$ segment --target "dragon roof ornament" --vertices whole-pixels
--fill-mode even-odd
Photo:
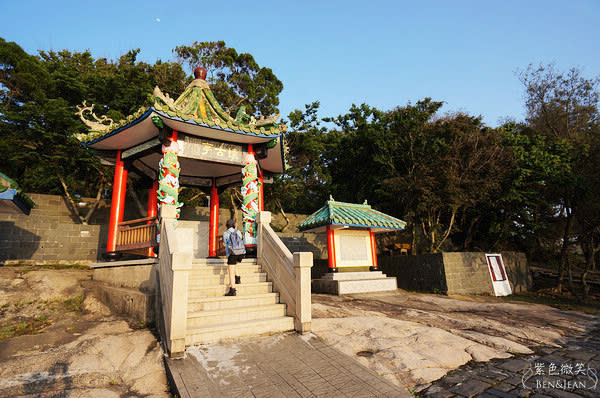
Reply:
[[[79,111],[74,113],[79,116],[83,123],[89,127],[91,131],[109,131],[114,124],[114,120],[104,115],[100,119],[94,114],[93,110],[95,103],[88,107],[86,101],[83,101],[82,106],[75,106]],[[96,120],[94,121],[85,118],[84,114],[86,111]],[[105,124],[105,122],[109,122],[109,124]]]
[[[171,98],[168,93],[163,93],[157,85],[154,89],[151,98],[152,106],[140,108],[137,112],[123,120],[116,122],[106,116],[98,117],[93,112],[94,105],[88,106],[84,100],[83,106],[77,106],[78,112],[76,112],[89,129],[89,134],[75,134],[77,138],[85,144],[101,138],[134,121],[148,111],[153,111],[161,117],[174,118],[184,122],[219,129],[234,131],[247,135],[278,136],[287,130],[287,125],[277,124],[280,114],[267,117],[263,116],[257,119],[246,113],[244,106],[240,107],[235,117],[230,116],[221,106],[215,98],[209,85],[205,80],[206,72],[203,68],[196,68],[194,72],[195,78],[186,88],[182,94],[176,99]],[[93,121],[83,116],[88,113],[92,116]]]

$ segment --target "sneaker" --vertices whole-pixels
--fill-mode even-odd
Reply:
[[[225,294],[225,296],[236,296],[236,289],[234,288],[230,288],[228,292],[228,293]]]
[[[235,284],[241,284],[241,277],[237,275],[235,277]]]

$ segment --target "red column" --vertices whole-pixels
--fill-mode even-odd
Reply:
[[[328,272],[337,272],[337,266],[335,250],[334,231],[328,224],[327,228],[327,236],[328,258],[329,268]]]
[[[157,216],[157,210],[158,202],[157,195],[158,185],[158,181],[154,180],[152,187],[148,191],[147,217],[153,217]],[[147,253],[147,257],[155,257],[154,248],[148,248]],[[148,224],[152,222],[154,221],[148,221]]]
[[[264,211],[264,191],[263,172],[262,168],[259,168],[259,211]]]
[[[370,231],[370,242],[371,248],[372,262],[372,266],[370,267],[370,271],[377,271],[379,270],[377,260],[377,255],[376,242],[375,233],[372,231]]]
[[[214,177],[213,180],[211,189],[210,202],[210,210],[209,233],[209,257],[217,257],[217,241],[219,221],[219,199],[218,192],[216,184],[216,180]]]
[[[118,223],[122,222],[124,212],[125,198],[127,179],[127,170],[121,158],[121,151],[118,151],[116,157],[115,172],[113,186],[113,193],[112,197],[107,248],[107,252],[115,252],[118,234]]]

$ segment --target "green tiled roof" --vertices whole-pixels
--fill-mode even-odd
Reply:
[[[343,225],[370,228],[393,229],[401,230],[405,228],[406,222],[373,209],[366,202],[362,205],[342,202],[338,202],[331,198],[324,206],[305,219],[298,225],[298,229],[302,231],[316,228],[327,225]]]
[[[271,136],[275,139],[287,130],[287,126],[275,122],[280,115],[256,120],[245,112],[242,106],[235,118],[231,117],[220,105],[214,96],[208,84],[203,79],[195,79],[175,101],[162,93],[157,86],[152,96],[153,103],[151,107],[143,107],[125,119],[108,125],[101,123],[85,123],[90,127],[89,132],[75,135],[85,146],[114,134],[119,130],[136,124],[140,118],[144,119],[154,112],[160,116],[190,124],[203,126],[215,129],[231,131],[247,135],[266,137]],[[95,119],[100,120],[92,114]]]

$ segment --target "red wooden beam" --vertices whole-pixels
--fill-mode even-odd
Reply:
[[[337,265],[335,249],[334,230],[329,225],[326,227],[327,231],[327,238],[328,256],[328,260],[329,268],[328,272],[337,272]]]
[[[107,252],[115,252],[118,234],[118,225],[123,219],[127,178],[127,170],[124,163],[121,159],[121,151],[117,151],[113,187],[113,192],[111,204],[111,210],[107,246]]]
[[[377,260],[377,255],[376,242],[375,233],[372,231],[370,231],[370,241],[372,260],[372,266],[370,267],[370,271],[377,271],[379,270]]]
[[[218,192],[216,184],[216,180],[217,179],[213,178],[211,190],[210,201],[210,210],[209,233],[209,257],[217,257],[217,241],[219,221],[219,199]]]

